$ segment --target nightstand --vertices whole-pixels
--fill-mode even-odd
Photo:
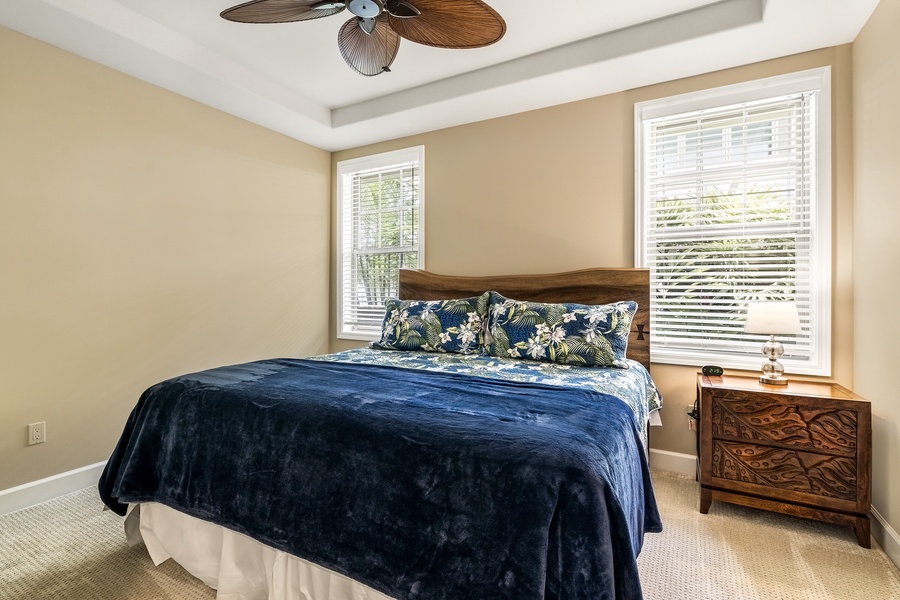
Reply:
[[[871,404],[852,392],[834,383],[794,381],[778,386],[761,384],[757,377],[724,375],[715,377],[698,374],[697,387],[699,402],[699,453],[701,493],[700,511],[706,515],[713,499],[853,527],[860,546],[870,548],[871,462]]]

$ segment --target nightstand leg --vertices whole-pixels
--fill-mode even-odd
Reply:
[[[870,531],[870,519],[865,515],[864,517],[857,517],[855,522],[854,529],[859,545],[865,548],[871,548]]]
[[[701,514],[707,514],[710,508],[712,500],[712,491],[706,488],[701,488],[700,509]]]

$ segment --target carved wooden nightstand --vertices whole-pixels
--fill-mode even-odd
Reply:
[[[871,404],[852,392],[834,383],[791,381],[785,386],[762,385],[757,378],[726,375],[715,377],[698,374],[698,394],[700,411],[699,450],[701,497],[700,511],[706,515],[713,499],[827,522],[852,526],[860,546],[870,548],[871,466]]]

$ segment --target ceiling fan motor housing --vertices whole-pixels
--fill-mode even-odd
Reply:
[[[374,18],[381,14],[384,8],[382,2],[379,0],[350,0],[347,4],[347,9],[353,14],[361,18]]]

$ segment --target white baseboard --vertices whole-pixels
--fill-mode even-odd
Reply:
[[[0,490],[0,515],[18,510],[91,486],[96,486],[107,461],[103,461],[98,463],[4,490]]]
[[[0,515],[24,508],[94,485],[98,482],[106,462],[98,463],[4,490],[0,490]],[[650,448],[650,463],[652,468],[694,475],[696,467],[696,456]],[[900,543],[896,544],[900,550]]]
[[[0,515],[24,508],[97,484],[107,461],[94,464],[5,490],[0,491]],[[900,536],[873,506],[871,512],[873,517],[872,524],[872,535],[894,564],[900,567]],[[650,463],[652,468],[691,475],[696,474],[696,456],[650,448]]]
[[[661,450],[651,448],[649,452],[649,460],[651,468],[691,475],[696,475],[696,465],[697,457],[692,455]]]
[[[873,506],[871,512],[874,518],[872,521],[872,535],[893,563],[900,569],[900,536]]]

